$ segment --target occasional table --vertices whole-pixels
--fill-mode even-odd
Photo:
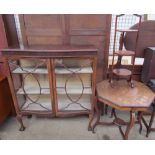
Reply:
[[[153,101],[155,97],[155,95],[148,87],[143,84],[139,82],[134,81],[135,88],[130,88],[127,82],[123,80],[115,81],[114,86],[115,87],[111,87],[107,79],[103,81],[97,84],[97,99],[99,104],[103,103],[111,107],[112,107],[112,111],[115,117],[113,121],[111,122],[101,122],[100,119],[100,111],[98,108],[97,104],[95,104],[95,108],[97,113],[97,119],[94,125],[93,126],[92,130],[94,133],[94,128],[98,125],[114,125],[114,124],[118,126],[123,139],[128,139],[128,135],[131,129],[137,120],[138,120],[139,125],[140,123],[140,131],[142,128],[141,121],[142,113],[147,110],[147,109],[151,104]],[[125,121],[117,117],[115,110],[127,111],[130,112],[130,120],[129,122],[125,122]],[[123,133],[122,126],[126,125],[126,129]],[[138,112],[138,116],[137,119],[135,113]]]

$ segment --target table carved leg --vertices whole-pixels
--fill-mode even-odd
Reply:
[[[139,131],[140,135],[142,131],[142,118],[143,112],[138,112],[138,114],[137,118],[138,122],[137,122],[140,126]]]
[[[97,125],[117,125],[119,128],[119,130],[124,140],[127,140],[128,138],[129,133],[135,122],[135,112],[131,111],[130,112],[130,120],[129,122],[125,122],[125,121],[117,117],[115,110],[114,108],[113,110],[113,114],[115,118],[112,122],[101,122],[100,119],[101,113],[99,109],[98,108],[97,104],[96,103],[95,108],[97,113],[97,117],[96,121],[93,126],[92,128],[92,132],[95,133],[95,132],[94,130]],[[127,126],[125,132],[123,132],[122,127],[123,126],[125,125]]]
[[[126,132],[123,132],[121,126],[119,126],[119,129],[122,136],[124,140],[127,140],[128,138],[129,133],[135,122],[135,113],[131,111],[130,114],[130,120],[128,124],[127,123],[127,127],[125,131]]]
[[[97,114],[97,118],[95,123],[94,124],[92,128],[92,132],[95,133],[95,131],[94,130],[97,125],[113,125],[113,122],[101,122],[100,120],[101,112],[96,103],[95,105],[95,109]]]

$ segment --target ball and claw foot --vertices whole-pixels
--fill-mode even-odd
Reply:
[[[24,131],[26,128],[23,126],[21,126],[19,130],[20,131]]]
[[[24,131],[25,129],[22,119],[20,115],[17,115],[16,118],[19,123],[20,123],[20,127],[19,131]]]
[[[90,125],[88,128],[88,131],[92,131],[92,127]]]

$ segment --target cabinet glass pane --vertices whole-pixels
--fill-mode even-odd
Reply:
[[[50,90],[48,77],[47,60],[45,59],[39,59],[25,58],[27,59],[14,60],[10,60],[9,63],[10,68],[14,85],[15,90],[19,107],[20,107],[20,110],[25,111],[51,111],[52,109],[51,103]]]
[[[83,59],[77,58],[64,58],[62,59],[55,59],[54,63],[55,65],[56,86],[57,96],[58,107],[58,111],[81,111],[90,110],[91,108],[92,87],[91,80],[93,71],[92,66],[92,60],[87,58]]]

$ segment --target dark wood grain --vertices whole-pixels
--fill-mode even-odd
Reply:
[[[110,38],[111,20],[111,15],[109,14],[55,14],[51,15],[45,14],[43,15],[39,14],[37,15],[31,14],[27,15],[20,15],[20,21],[23,41],[25,46],[34,45],[93,45],[97,47],[99,52],[98,51],[97,73],[97,81],[101,81],[104,78],[106,78],[107,69],[108,65],[109,45]]]
[[[27,57],[31,56],[31,57],[35,56],[48,57],[57,57],[62,56],[66,57],[70,56],[75,57],[88,56],[90,57],[96,55],[98,50],[95,46],[87,45],[79,45],[81,46],[75,45],[65,45],[59,46],[61,45],[45,46],[47,45],[42,46],[36,45],[37,46],[32,46],[26,47],[22,49],[18,48],[18,49],[11,48],[3,49],[2,52],[4,56],[8,56],[8,57],[12,56],[15,57],[20,56]]]
[[[19,44],[17,32],[15,22],[14,15],[12,14],[3,14],[2,16],[4,24],[5,30],[7,41],[8,46],[17,47],[19,47]]]

